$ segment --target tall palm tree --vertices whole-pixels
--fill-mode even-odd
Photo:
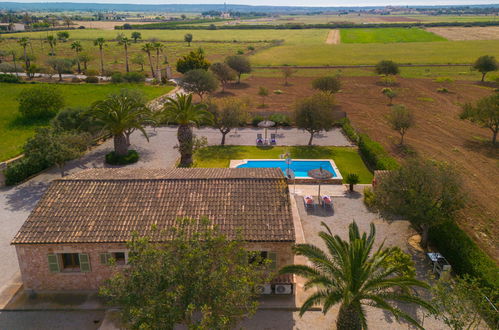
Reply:
[[[155,77],[156,76],[154,70],[151,57],[151,52],[155,49],[153,43],[147,43],[143,45],[142,50],[147,53],[151,70],[152,76],[153,77]]]
[[[71,45],[71,49],[75,51],[76,55],[76,60],[77,64],[78,74],[81,74],[80,58],[79,54],[83,49],[83,48],[80,41],[74,41]]]
[[[156,52],[156,72],[160,71],[159,70],[160,52],[162,52],[163,48],[163,46],[162,44],[158,42],[154,42],[153,45],[154,49]]]
[[[419,328],[422,328],[416,320],[389,302],[396,302],[415,303],[435,313],[435,309],[429,303],[411,294],[411,288],[415,287],[428,288],[427,284],[417,280],[412,276],[403,274],[401,265],[391,265],[384,260],[393,252],[393,249],[386,248],[382,245],[371,255],[375,238],[375,226],[371,223],[369,235],[359,233],[358,225],[354,222],[349,225],[349,241],[342,240],[338,235],[334,236],[327,225],[322,222],[327,231],[323,231],[319,233],[327,248],[327,253],[314,245],[306,244],[299,244],[293,247],[295,254],[307,257],[312,266],[304,265],[291,265],[283,267],[280,271],[281,274],[295,274],[307,279],[304,288],[308,289],[313,287],[317,289],[315,293],[311,294],[301,307],[300,316],[315,305],[322,305],[322,310],[325,314],[335,304],[341,304],[336,324],[338,330],[358,330],[367,328],[366,312],[363,306],[370,306],[382,309],[391,313],[397,318],[402,318]]]
[[[105,44],[105,39],[101,37],[100,37],[95,40],[94,41],[94,45],[99,47],[100,55],[101,71],[101,75],[104,75],[104,70],[103,53],[103,47]]]
[[[210,123],[212,120],[212,114],[206,109],[206,105],[202,104],[192,104],[192,94],[176,94],[175,97],[168,97],[161,114],[167,122],[179,124],[177,135],[179,146],[179,151],[181,155],[180,166],[183,167],[188,167],[192,165],[193,143],[193,136],[192,127],[205,123]]]
[[[138,129],[147,139],[149,138],[143,126],[151,119],[150,112],[145,103],[143,96],[139,93],[125,89],[116,94],[109,95],[106,99],[95,102],[91,107],[90,114],[103,129],[113,135],[115,153],[120,156],[124,156],[128,154],[129,141],[127,138],[127,133]]]
[[[46,37],[46,40],[49,44],[51,49],[50,56],[55,56],[55,46],[57,42],[56,36],[50,35]]]
[[[29,38],[25,37],[23,37],[19,39],[18,42],[23,48],[23,52],[26,69],[26,71],[29,71],[30,64],[30,60],[27,54],[27,47],[30,43]]]
[[[125,54],[126,68],[126,72],[129,72],[128,52],[128,47],[131,43],[131,41],[129,38],[125,37],[121,37],[118,42],[119,44],[124,46]]]

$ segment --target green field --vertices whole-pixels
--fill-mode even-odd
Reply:
[[[32,136],[36,128],[47,123],[26,124],[19,120],[17,96],[24,89],[32,87],[32,84],[14,84],[0,83],[0,162],[18,155],[22,152],[22,146],[27,139]],[[149,100],[164,94],[171,90],[172,86],[163,87],[139,85],[118,84],[96,85],[78,85],[60,84],[58,87],[64,96],[66,106],[89,106],[95,101],[105,98],[109,94],[124,88],[132,88],[140,90],[144,93]]]
[[[292,158],[301,159],[333,159],[343,177],[350,173],[357,173],[360,179],[360,183],[371,183],[373,177],[371,172],[367,168],[361,158],[356,148],[346,147],[321,147],[317,146],[273,147],[239,146],[210,146],[197,151],[194,158],[194,167],[215,168],[228,167],[231,159],[278,159],[279,155],[289,152]]]
[[[366,29],[340,29],[341,43],[392,43],[415,42],[447,41],[446,39],[433,33],[417,28],[370,28]]]

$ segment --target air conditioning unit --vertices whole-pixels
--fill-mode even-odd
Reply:
[[[291,294],[292,292],[292,285],[290,284],[278,284],[280,285],[275,285],[275,290],[274,288],[275,294]]]
[[[255,288],[255,292],[258,294],[271,294],[272,292],[271,285],[269,284],[265,284],[263,285],[256,285]]]

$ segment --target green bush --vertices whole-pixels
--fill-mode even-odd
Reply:
[[[399,166],[398,162],[394,158],[390,156],[384,148],[378,143],[372,140],[365,134],[360,134],[358,142],[359,150],[368,164],[369,164],[372,169],[379,170],[392,170],[398,168]]]
[[[345,134],[352,142],[357,143],[358,143],[359,137],[357,133],[353,127],[352,127],[348,118],[344,118],[340,123]]]
[[[85,78],[85,82],[88,83],[99,83],[99,78],[95,76],[89,76]]]
[[[373,191],[370,187],[365,187],[363,191],[364,197],[364,204],[369,208],[374,208],[375,206],[375,195]]]
[[[116,72],[111,75],[111,82],[114,83],[120,83],[124,82],[124,80],[123,76],[120,72]]]
[[[89,69],[84,72],[86,74],[84,75],[91,76],[97,76],[99,75],[99,71],[93,69]]]
[[[453,222],[448,222],[443,224],[430,228],[429,235],[430,240],[440,253],[442,253],[452,266],[453,271],[460,275],[468,274],[480,280],[481,284],[495,290],[499,289],[499,277],[497,276],[498,268],[495,262],[476,245],[470,237]]]
[[[16,185],[24,181],[35,174],[40,172],[48,167],[48,165],[38,161],[33,160],[28,157],[25,157],[15,162],[8,165],[4,171],[5,179],[5,184],[8,186]]]
[[[442,88],[438,88],[437,91],[437,92],[442,93],[448,93],[449,91],[447,88],[443,87]]]
[[[125,165],[135,163],[139,160],[139,155],[137,151],[135,150],[129,150],[127,155],[125,156],[119,156],[113,151],[109,153],[105,156],[106,163],[110,164],[111,165]]]
[[[123,75],[123,78],[126,82],[131,83],[140,83],[145,81],[145,76],[143,73],[137,72],[128,72]]]
[[[0,74],[0,82],[9,83],[22,83],[22,81],[18,76],[11,74]]]
[[[39,85],[22,90],[17,99],[19,102],[19,111],[25,119],[41,119],[50,118],[56,115],[60,109],[64,106],[64,99],[61,92],[54,86],[43,86]]]
[[[275,122],[277,126],[290,126],[291,122],[290,118],[286,115],[282,114],[273,114],[269,116],[269,120]]]
[[[435,80],[435,82],[440,83],[451,83],[455,81],[452,78],[448,77],[437,77]]]
[[[257,124],[264,120],[264,117],[259,115],[257,115],[252,118],[252,125],[256,127],[259,125]]]

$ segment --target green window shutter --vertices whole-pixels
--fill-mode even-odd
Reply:
[[[268,259],[272,262],[269,265],[269,269],[275,270],[277,267],[277,254],[274,252],[268,252]]]
[[[100,256],[100,263],[103,265],[108,265],[109,263],[109,259],[111,258],[111,254],[109,253],[101,253]]]
[[[60,269],[57,255],[55,254],[48,254],[48,262],[49,270],[52,272],[60,272]]]
[[[80,254],[79,255],[80,271],[83,272],[89,272],[91,271],[89,258],[88,254],[82,254],[84,253]]]

